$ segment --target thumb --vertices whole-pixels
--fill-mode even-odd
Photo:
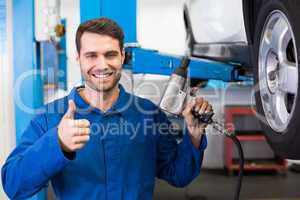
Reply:
[[[64,116],[64,118],[66,118],[73,119],[74,117],[74,115],[76,111],[76,106],[73,100],[69,100],[68,103],[68,109]]]

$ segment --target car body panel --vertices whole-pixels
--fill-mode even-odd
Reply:
[[[192,27],[193,33],[194,38],[196,43],[219,43],[238,42],[242,42],[247,43],[247,40],[244,23],[243,8],[243,0],[209,0],[211,1],[203,0],[187,0],[185,3],[188,13],[187,13]]]

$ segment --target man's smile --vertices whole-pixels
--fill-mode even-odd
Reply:
[[[89,73],[89,74],[95,78],[99,79],[103,79],[111,77],[114,73],[113,71],[106,71],[98,70],[94,70]]]

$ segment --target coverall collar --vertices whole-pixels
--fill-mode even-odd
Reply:
[[[104,112],[97,108],[93,107],[81,97],[78,90],[81,88],[85,88],[84,87],[83,85],[75,87],[72,89],[69,95],[69,99],[71,99],[75,102],[78,112],[82,114],[87,114],[91,112],[95,112],[101,115],[105,115],[120,114],[124,117],[127,117],[131,109],[129,108],[132,106],[134,99],[134,95],[131,95],[125,91],[124,87],[120,84],[118,85],[119,89],[119,95],[117,99],[110,109],[105,112]]]

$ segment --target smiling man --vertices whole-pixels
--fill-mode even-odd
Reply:
[[[174,133],[166,116],[160,109],[148,100],[127,93],[119,83],[125,55],[123,48],[124,35],[120,27],[112,20],[105,18],[100,18],[83,23],[79,26],[76,36],[76,43],[78,54],[78,60],[85,83],[83,86],[74,88],[68,96],[57,100],[45,106],[44,112],[38,115],[32,120],[23,134],[21,142],[9,156],[2,169],[2,181],[4,189],[11,199],[22,199],[32,196],[46,186],[50,180],[58,199],[66,200],[87,199],[91,200],[118,199],[131,200],[152,199],[155,177],[162,179],[177,187],[183,187],[188,184],[199,174],[206,142],[204,131],[206,124],[201,124],[195,120],[192,114],[192,110],[200,113],[209,112],[212,108],[207,101],[200,98],[187,104],[182,114],[187,125],[183,132],[183,140],[179,144],[175,139]]]

